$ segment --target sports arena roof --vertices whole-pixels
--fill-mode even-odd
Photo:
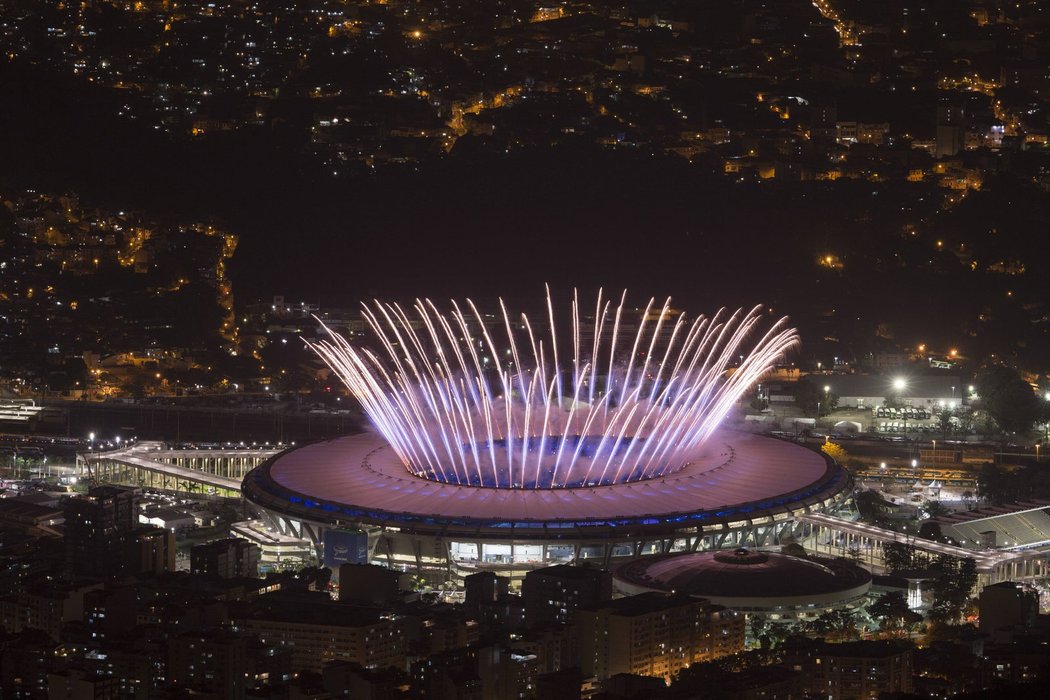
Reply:
[[[371,522],[391,520],[449,525],[470,523],[491,527],[553,527],[560,522],[570,526],[583,522],[655,524],[670,518],[681,520],[696,519],[697,524],[789,512],[808,503],[816,503],[848,486],[840,468],[821,454],[798,445],[745,433],[721,431],[710,438],[703,454],[675,474],[621,485],[550,489],[501,489],[463,486],[427,480],[409,473],[383,438],[369,433],[318,443],[283,453],[249,475],[245,482],[246,494],[257,502],[265,494],[265,507],[273,507],[277,498],[295,510]]]
[[[1030,501],[1006,505],[986,507],[977,510],[953,513],[936,519],[944,535],[951,537],[965,547],[978,548],[987,543],[992,546],[1011,549],[1050,546],[1050,501]]]
[[[754,605],[761,599],[773,600],[784,606],[856,596],[870,587],[871,575],[863,569],[846,562],[818,561],[776,553],[738,549],[644,558],[618,567],[613,573],[621,587],[652,590],[681,592],[703,597],[728,606]]]

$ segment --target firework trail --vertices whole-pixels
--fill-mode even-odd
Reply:
[[[568,338],[557,336],[554,306],[548,289],[546,318],[537,326],[524,314],[513,318],[501,300],[499,314],[484,316],[470,300],[442,312],[431,300],[417,300],[411,309],[378,301],[363,305],[363,316],[379,344],[375,349],[353,347],[344,337],[325,327],[326,339],[307,342],[345,384],[412,474],[452,484],[505,488],[564,488],[624,483],[668,474],[688,464],[740,396],[798,342],[797,332],[782,318],[763,331],[762,306],[691,319],[671,308],[669,298],[659,307],[652,298],[643,311],[628,309],[625,292],[615,303],[598,292],[593,318],[587,318],[574,292]]]

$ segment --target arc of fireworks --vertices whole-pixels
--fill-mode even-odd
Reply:
[[[672,310],[670,297],[660,305],[650,298],[632,335],[623,331],[631,321],[624,291],[616,307],[599,289],[592,323],[584,320],[576,292],[571,303],[571,371],[559,362],[570,355],[559,351],[553,298],[547,289],[546,327],[536,328],[524,313],[515,322],[502,300],[491,325],[471,299],[443,314],[430,299],[418,299],[410,310],[376,300],[363,306],[363,317],[379,344],[377,351],[356,347],[323,324],[325,338],[307,342],[348,388],[409,471],[419,476],[455,484],[536,488],[610,484],[655,477],[683,467],[713,433],[738,398],[798,342],[797,332],[782,317],[760,335],[755,332],[762,320],[762,306],[688,319]],[[631,349],[625,363],[617,351],[625,346]],[[742,357],[732,374],[727,372],[735,356]],[[584,342],[585,330],[594,334],[590,344]]]

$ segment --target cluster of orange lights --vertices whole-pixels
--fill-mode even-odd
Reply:
[[[947,353],[948,357],[952,358],[956,358],[960,355],[956,348],[952,348]],[[917,348],[919,353],[925,353],[927,348],[926,344],[922,343],[924,344],[919,344]]]

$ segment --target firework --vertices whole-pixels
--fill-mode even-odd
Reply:
[[[431,300],[417,300],[411,309],[378,301],[363,305],[363,316],[379,344],[375,349],[352,346],[345,338],[324,326],[326,339],[308,343],[344,383],[411,473],[428,479],[461,485],[501,488],[570,488],[616,484],[657,477],[683,468],[701,449],[735,402],[797,342],[797,333],[781,318],[762,332],[763,306],[690,319],[670,307],[670,297],[659,307],[652,298],[643,311],[626,307],[626,292],[615,302],[599,292],[590,318],[574,293],[569,325],[561,338],[549,289],[545,319],[537,326],[524,314],[513,316],[501,300],[498,314],[485,317],[469,299],[442,312]]]

